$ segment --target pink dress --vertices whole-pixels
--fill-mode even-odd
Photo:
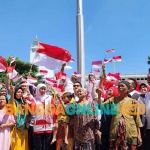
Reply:
[[[10,140],[10,134],[11,128],[9,127],[7,127],[0,130],[0,150],[10,150],[10,142],[11,138]],[[0,124],[15,123],[14,116],[12,115],[5,115],[3,110],[0,110]]]

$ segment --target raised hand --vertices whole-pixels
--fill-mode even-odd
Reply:
[[[10,89],[11,95],[14,95],[15,89],[16,88],[12,85],[10,85]]]

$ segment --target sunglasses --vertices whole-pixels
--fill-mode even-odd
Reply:
[[[80,85],[73,85],[73,87],[80,87]]]

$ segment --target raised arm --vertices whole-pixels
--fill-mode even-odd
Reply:
[[[8,90],[9,94],[11,94],[10,85],[10,79],[8,74],[5,82],[6,83],[6,87]]]
[[[14,103],[14,86],[12,84],[10,87],[11,95],[10,102],[9,103],[13,105]]]
[[[63,72],[64,72],[64,69],[66,65],[66,64],[67,63],[63,64],[60,71]]]

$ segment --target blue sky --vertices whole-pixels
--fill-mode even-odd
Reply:
[[[113,56],[122,55],[122,61],[115,63],[116,67],[116,71],[122,74],[132,74],[147,73],[150,66],[147,63],[148,55],[150,55],[150,1],[148,0],[140,1],[142,0],[83,0],[84,29],[85,49],[85,54],[86,74],[91,71],[91,62],[95,60],[103,60],[104,58],[106,49],[115,48],[115,53],[107,54],[107,58],[111,58]],[[0,55],[6,58],[9,56],[14,56],[29,62],[30,48],[36,35],[38,36],[39,41],[45,43],[65,48],[69,50],[75,60],[77,60],[76,55],[76,0],[6,0],[0,0]],[[106,72],[113,72],[113,64],[111,63],[106,65]],[[74,68],[66,73],[70,74],[77,70],[76,63],[76,62],[69,64]]]

